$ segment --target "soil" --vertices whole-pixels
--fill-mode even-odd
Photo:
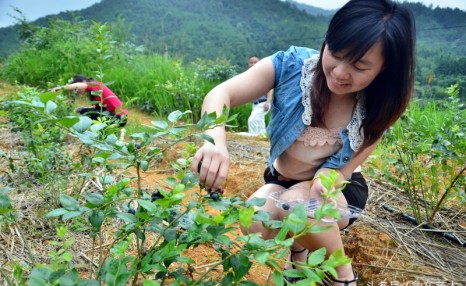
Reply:
[[[384,210],[381,206],[386,203],[401,209],[406,200],[402,200],[403,192],[387,183],[366,176],[370,187],[370,195],[365,214],[342,235],[346,254],[353,259],[353,267],[360,277],[358,285],[466,285],[466,267],[464,261],[451,262],[446,253],[453,252],[466,259],[465,248],[437,236],[420,232],[410,223],[401,221],[394,215]],[[238,196],[245,199],[263,184],[262,176],[268,156],[268,141],[263,138],[241,136],[230,132],[228,135],[229,149],[231,153],[231,165],[225,188],[225,196]],[[54,230],[40,219],[34,210],[39,208],[41,198],[29,191],[14,193],[13,203],[23,212],[21,224],[33,226],[34,231],[28,239],[37,257],[47,257],[47,252],[54,248],[48,242],[54,238]],[[0,265],[8,265],[8,261],[22,259],[15,248],[23,244],[12,228],[0,234],[0,248],[4,254],[0,259]],[[172,175],[168,162],[162,163],[144,173],[143,188],[153,188],[157,185],[164,185],[165,178]],[[201,270],[209,265],[218,254],[209,246],[200,246],[185,253],[196,261],[195,269]],[[260,285],[274,285],[269,268],[255,264],[246,278]],[[0,128],[0,149],[6,152],[11,152],[22,144],[21,139],[6,128]],[[82,239],[78,237],[75,246],[77,252],[82,253],[78,268],[89,262],[85,251],[91,247],[88,237]],[[459,220],[455,229],[460,229],[456,232],[462,241],[466,240],[465,232],[464,208],[453,211]],[[148,125],[151,117],[130,109],[130,119]],[[427,249],[419,251],[414,242],[407,241],[410,237],[419,240],[428,241],[419,247]],[[432,259],[425,255],[433,252],[430,245],[441,248]],[[176,148],[168,153],[166,159],[176,159],[177,153]],[[109,228],[106,235],[110,238],[115,230]],[[3,164],[0,171],[6,171],[7,165]],[[5,86],[0,86],[0,93],[5,91]],[[4,284],[0,274],[0,285]],[[85,275],[85,270],[81,271]]]

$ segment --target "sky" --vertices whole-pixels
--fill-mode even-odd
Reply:
[[[432,4],[434,8],[438,6],[438,7],[445,8],[449,7],[450,8],[458,8],[466,12],[466,0],[410,0],[406,2],[420,2],[427,6]],[[325,9],[336,9],[344,5],[348,0],[295,0],[295,1]],[[403,2],[405,0],[396,0],[399,2]]]
[[[100,2],[100,0],[17,0],[0,0],[0,27],[5,27],[15,24],[16,20],[12,16],[19,16],[11,7],[15,7],[22,11],[27,21],[33,21],[44,16],[57,14],[64,11],[71,11],[84,9],[96,3]],[[447,7],[460,9],[466,12],[466,0],[408,0],[411,2],[422,2],[423,4],[428,6],[432,4],[434,8],[438,6],[443,8]],[[296,1],[325,9],[336,9],[344,5],[348,0],[296,0]]]
[[[18,17],[18,15],[11,6],[18,8],[24,15],[28,21],[33,21],[41,17],[54,14],[57,14],[61,12],[79,10],[86,8],[96,3],[100,2],[100,0],[0,0],[0,27],[4,27],[12,25],[16,23],[16,20],[9,15]]]

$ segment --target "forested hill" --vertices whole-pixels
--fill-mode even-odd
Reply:
[[[292,4],[278,0],[175,0],[104,0],[77,13],[85,19],[90,19],[103,23],[110,23],[122,18],[129,28],[131,40],[138,44],[144,44],[152,50],[177,56],[182,56],[188,61],[198,58],[228,58],[232,63],[244,66],[248,55],[255,54],[262,56],[268,55],[277,50],[286,48],[290,45],[304,45],[319,48],[328,22],[328,17],[322,16],[312,16],[303,11],[296,8]],[[12,35],[5,29],[0,29],[0,42],[12,40],[5,38]],[[71,13],[62,13],[55,16],[66,19],[71,19]],[[45,25],[48,19],[42,18],[34,23]],[[9,51],[1,50],[0,56],[5,56]]]
[[[150,50],[183,58],[188,62],[197,58],[211,59],[220,58],[229,59],[232,63],[244,68],[246,59],[250,54],[256,54],[261,57],[293,45],[308,46],[319,50],[330,16],[292,1],[288,2],[277,0],[142,0],[103,0],[86,9],[71,13],[62,13],[57,15],[39,19],[33,25],[46,25],[49,20],[58,17],[64,19],[91,19],[101,23],[120,22],[120,35],[137,44],[144,44]],[[426,78],[434,71],[442,70],[450,75],[465,75],[466,65],[462,64],[466,59],[466,12],[456,9],[427,7],[419,3],[403,3],[413,10],[417,23],[419,78]],[[5,57],[17,49],[18,42],[14,27],[0,28],[0,57]]]

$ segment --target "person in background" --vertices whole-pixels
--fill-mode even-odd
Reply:
[[[368,187],[359,167],[376,147],[384,133],[404,112],[412,98],[415,72],[415,24],[411,11],[392,0],[350,0],[334,14],[329,24],[320,52],[309,48],[292,46],[287,51],[281,51],[261,60],[251,68],[213,88],[205,97],[202,112],[222,114],[224,105],[234,107],[259,98],[270,90],[275,89],[270,108],[271,119],[267,129],[271,145],[267,167],[264,173],[265,185],[258,189],[250,198],[265,198],[267,203],[255,209],[268,212],[274,220],[282,220],[290,213],[278,207],[269,195],[283,190],[282,197],[291,198],[301,196],[320,197],[326,190],[319,175],[328,175],[332,169],[339,175],[339,181],[348,180],[347,184],[339,184],[344,190],[337,194],[336,202],[364,209],[368,196]],[[227,149],[225,126],[219,126],[204,132],[215,140],[215,145],[206,140],[194,156],[191,168],[205,187],[213,190],[220,189],[226,179],[230,163],[230,156]],[[322,233],[309,233],[295,240],[285,269],[294,268],[298,261],[305,264],[309,252],[325,247],[327,256],[338,250],[345,251],[340,231],[355,222],[355,218],[347,218],[329,224],[332,228]],[[358,277],[350,263],[336,268],[336,278],[332,274],[333,285],[357,285]],[[264,239],[273,239],[279,230],[267,228],[260,222],[256,222],[248,229],[242,228],[243,233],[260,233]],[[285,277],[290,284],[296,282],[299,277]]]
[[[269,110],[269,106],[271,99],[273,91],[271,89],[269,92],[263,95],[259,98],[253,100],[252,102],[253,104],[252,111],[248,119],[248,135],[264,136],[266,135],[266,131],[265,116]],[[256,56],[251,56],[248,60],[248,68],[250,68],[256,64],[260,59]]]
[[[113,91],[106,86],[101,82],[83,75],[78,74],[73,76],[71,83],[63,86],[54,87],[51,91],[55,92],[59,90],[63,90],[74,91],[81,95],[87,92],[90,100],[95,105],[91,107],[80,107],[76,109],[76,112],[87,116],[93,120],[95,120],[100,117],[109,117],[115,120],[115,122],[121,127],[126,126],[128,113],[127,109],[123,108],[121,100],[115,95]]]

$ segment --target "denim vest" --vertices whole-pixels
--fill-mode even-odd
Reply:
[[[318,54],[318,51],[306,48],[292,46],[286,52],[282,51],[278,52],[271,56],[275,72],[274,94],[270,110],[271,118],[267,129],[270,139],[270,152],[268,164],[273,173],[273,163],[277,157],[281,155],[301,134],[307,126],[303,123],[302,116],[304,112],[304,107],[302,103],[302,91],[300,86],[300,82],[302,74],[303,61],[314,55]],[[326,159],[320,168],[329,168],[336,169],[342,167],[351,159],[353,152],[351,147],[347,127],[339,132],[341,138],[343,143],[341,148],[334,154]]]

